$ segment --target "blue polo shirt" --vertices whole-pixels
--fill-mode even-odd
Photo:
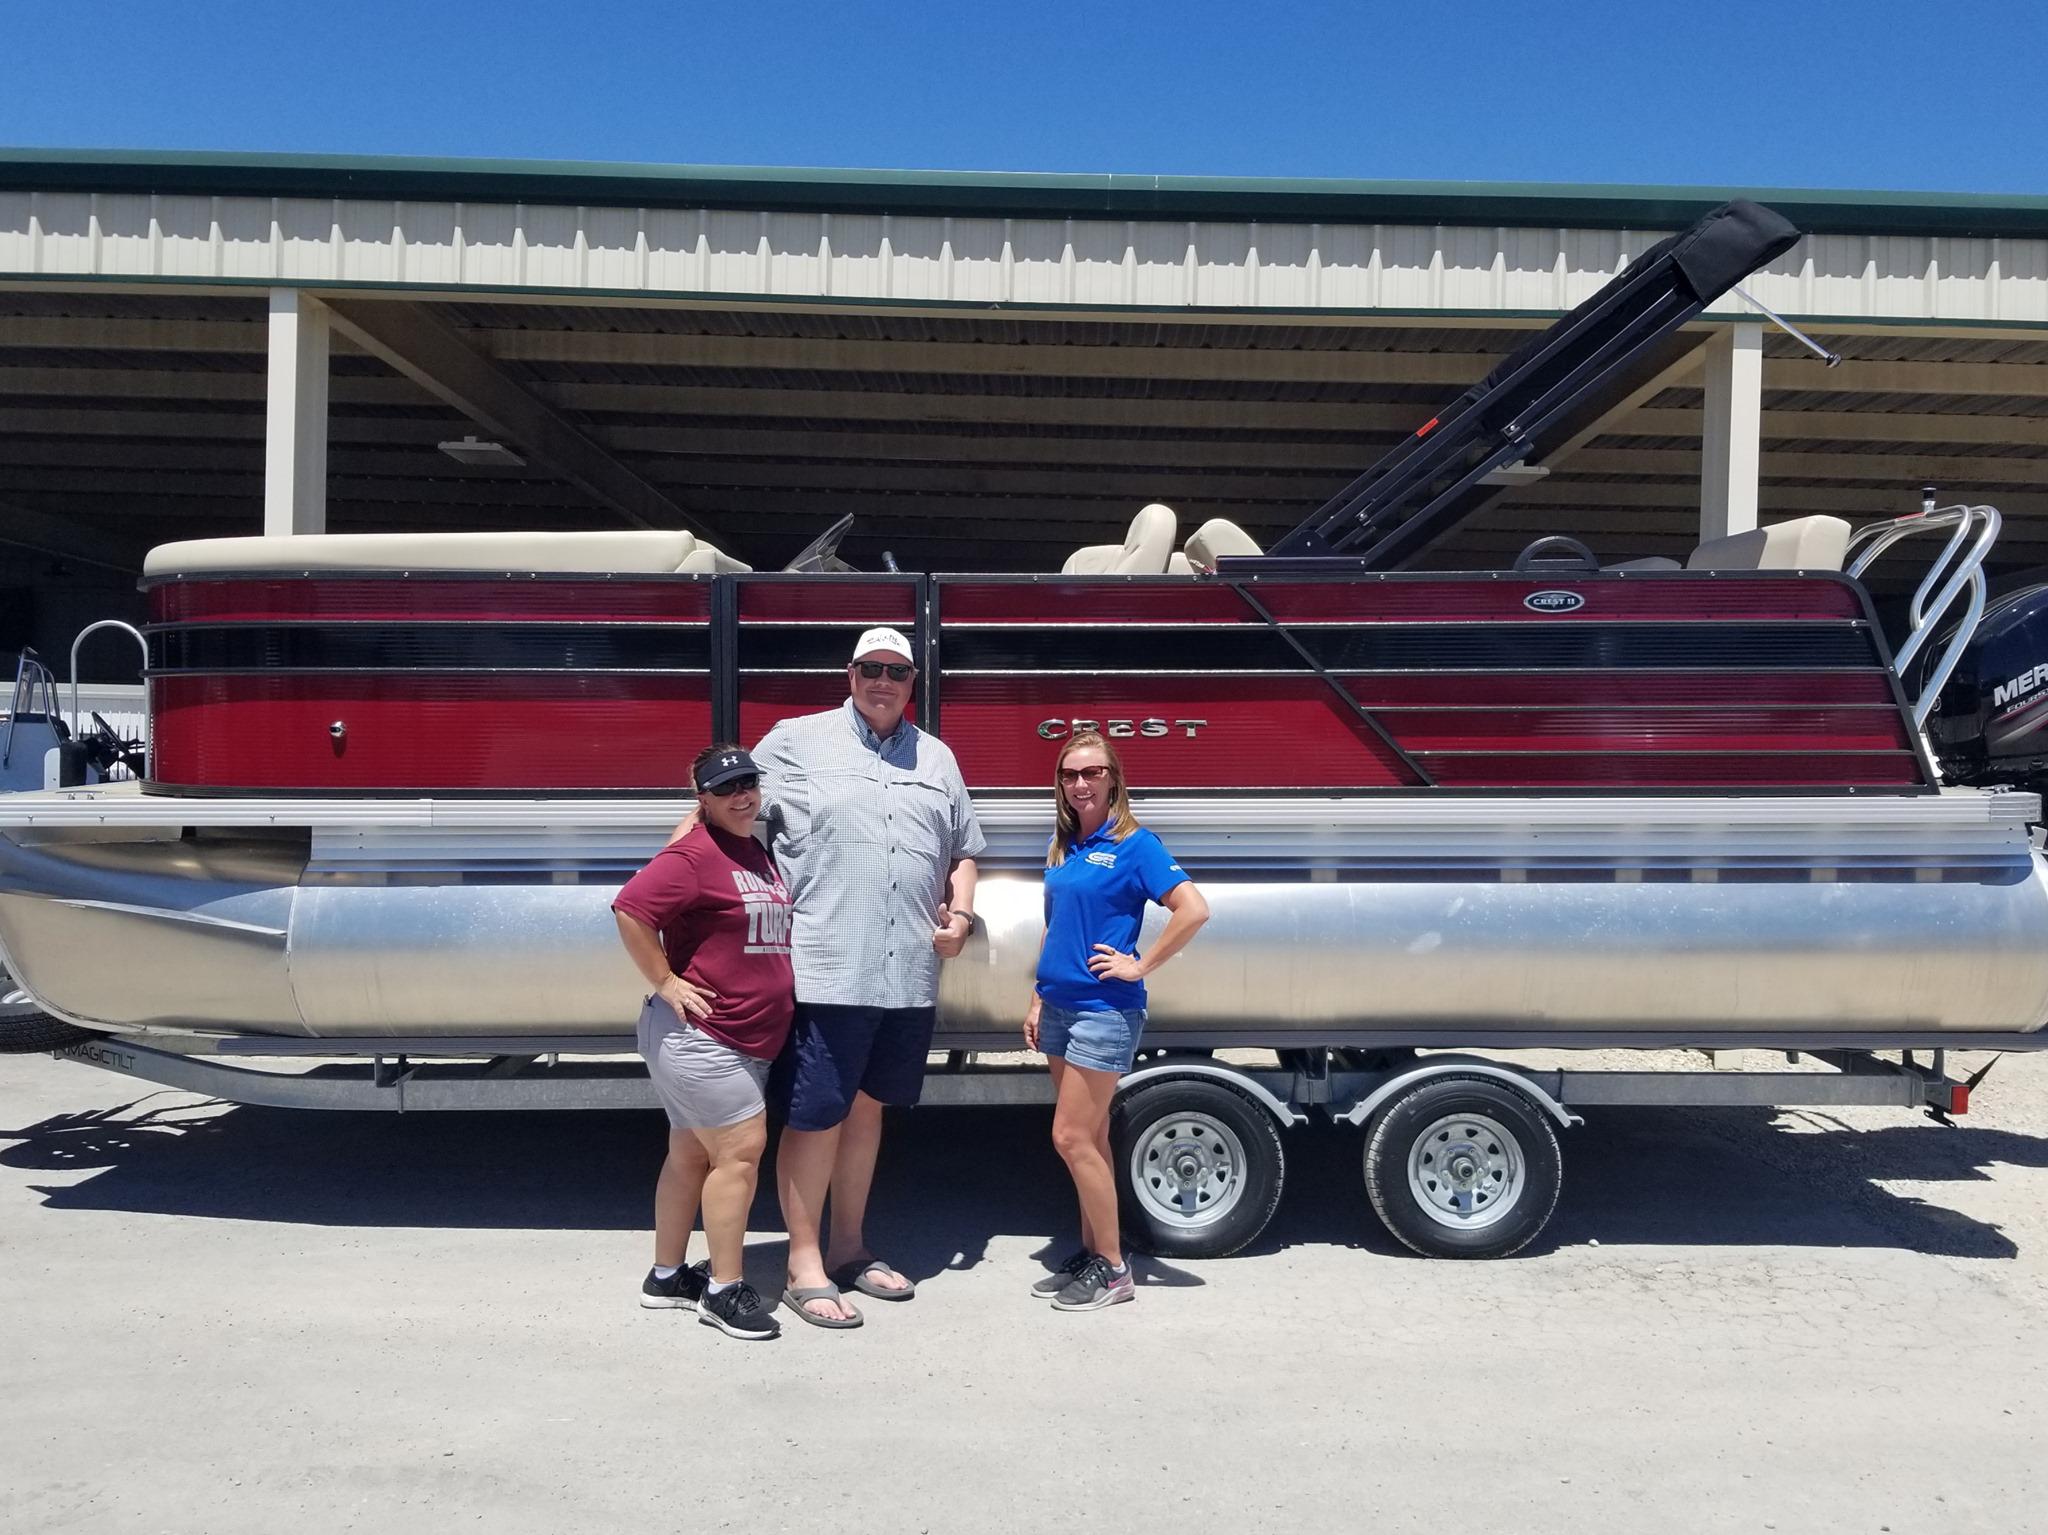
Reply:
[[[1122,953],[1135,952],[1146,903],[1161,899],[1188,877],[1155,835],[1142,827],[1121,841],[1114,840],[1108,824],[1070,850],[1061,865],[1047,868],[1043,885],[1047,934],[1037,970],[1037,992],[1044,1000],[1073,1011],[1143,1009],[1146,1005],[1145,984],[1098,977],[1087,968],[1096,943],[1106,943]]]

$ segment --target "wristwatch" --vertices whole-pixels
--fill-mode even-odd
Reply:
[[[977,916],[971,911],[960,911],[956,909],[949,913],[949,917],[965,917],[968,923],[967,931],[964,937],[972,937],[980,926]]]

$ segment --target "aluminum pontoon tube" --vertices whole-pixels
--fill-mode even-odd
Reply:
[[[1139,808],[1205,887],[1216,916],[1199,943],[1153,981],[1151,1042],[1226,1031],[1248,1043],[1311,1032],[1470,1028],[1546,1033],[1660,1027],[1709,1035],[1772,1030],[2026,1033],[2048,1018],[2048,873],[2026,838],[2039,801],[2031,795],[1957,790],[1929,796],[1766,798],[1446,798],[1166,800]],[[349,1037],[615,1034],[637,1005],[640,984],[620,957],[607,906],[612,892],[662,840],[680,807],[672,802],[250,800],[199,803],[96,790],[0,799],[0,940],[29,990],[55,1014],[93,1027]],[[993,845],[977,904],[987,930],[943,973],[941,1039],[1007,1032],[1020,1018],[1038,942],[1045,806],[1038,799],[981,805]]]

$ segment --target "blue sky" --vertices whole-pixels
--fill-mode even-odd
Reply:
[[[2048,6],[1913,3],[1510,4],[1487,0],[1374,3],[988,4],[846,3],[402,4],[394,0],[39,4],[0,4],[0,146],[404,154],[791,166],[1828,187],[2048,194]]]

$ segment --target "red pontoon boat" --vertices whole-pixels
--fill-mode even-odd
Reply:
[[[1682,324],[1797,236],[1769,211],[1737,202],[1662,245],[1450,406],[1270,552],[1220,522],[1179,543],[1170,510],[1147,507],[1125,545],[1080,551],[1058,575],[866,574],[842,566],[830,534],[780,574],[751,573],[684,532],[257,538],[166,545],[148,560],[151,752],[147,783],[0,796],[0,946],[40,1006],[80,1029],[80,1059],[252,1101],[411,1107],[639,1102],[630,1068],[537,1068],[541,1058],[622,1050],[640,984],[616,951],[607,900],[672,825],[694,751],[840,700],[849,635],[883,622],[918,636],[920,719],[955,750],[992,841],[978,903],[986,930],[945,974],[936,1098],[1037,1092],[1038,1075],[979,1071],[968,1052],[1013,1048],[1035,950],[1052,744],[1090,724],[1117,738],[1149,822],[1210,892],[1216,921],[1154,986],[1153,1059],[1127,1083],[1119,1125],[1134,1213],[1157,1244],[1186,1253],[1229,1251],[1261,1228],[1281,1185],[1277,1129],[1311,1106],[1373,1128],[1367,1180],[1395,1233],[1426,1252],[1507,1252],[1540,1230],[1557,1195],[1555,1130],[1584,1102],[1676,1101],[1642,1074],[1539,1072],[1441,1050],[1676,1044],[1822,1052],[1841,1072],[1700,1082],[1705,1101],[1964,1103],[1968,1092],[1911,1052],[2031,1044],[2048,1013],[2048,876],[2029,839],[2035,796],[1942,782],[1928,720],[1974,642],[1996,512],[1960,507],[1863,529],[1815,516],[1702,545],[1689,559],[1607,566],[1571,539],[1541,539],[1510,570],[1421,573],[1398,568],[1624,393],[1671,361]],[[1947,533],[1893,649],[1857,574],[1901,538]],[[214,1056],[357,1054],[377,1067],[349,1096]],[[1213,1058],[1246,1046],[1272,1052],[1263,1066]],[[427,1060],[492,1056],[484,1073]]]

